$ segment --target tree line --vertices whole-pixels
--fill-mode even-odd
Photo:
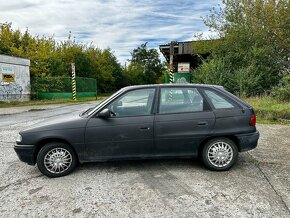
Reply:
[[[290,100],[290,76],[289,72],[290,48],[290,0],[223,0],[220,8],[211,10],[207,16],[203,18],[210,30],[216,33],[215,38],[206,38],[202,36],[196,37],[201,43],[193,43],[193,54],[200,54],[209,53],[208,58],[204,59],[200,56],[201,63],[198,68],[193,70],[193,83],[221,84],[231,92],[241,96],[271,95],[282,100]],[[127,85],[158,83],[164,83],[165,64],[160,61],[158,50],[147,48],[147,43],[143,44],[132,51],[128,66],[122,66],[110,48],[104,49],[97,48],[92,44],[85,44],[77,43],[69,36],[67,40],[59,42],[52,37],[46,37],[32,36],[27,29],[23,34],[18,30],[13,30],[10,24],[2,24],[0,30],[0,53],[27,58],[31,60],[31,77],[69,77],[71,73],[70,63],[75,62],[78,76],[93,78],[97,79],[99,92],[109,93]],[[210,39],[210,43],[204,39]]]
[[[122,66],[118,61],[111,48],[101,49],[91,44],[87,44],[77,43],[70,34],[67,40],[61,41],[56,41],[53,37],[41,36],[33,36],[28,29],[23,33],[21,31],[12,29],[11,24],[1,24],[0,29],[0,54],[4,54],[14,56],[26,58],[30,59],[31,64],[30,68],[30,72],[33,82],[33,78],[51,77],[71,77],[71,62],[75,63],[77,76],[82,77],[95,78],[97,81],[98,91],[102,93],[108,93],[113,92],[125,86],[130,85],[152,83],[156,83],[163,74],[164,68],[156,49],[148,49],[146,43],[137,48],[132,51],[132,57],[128,66]]]

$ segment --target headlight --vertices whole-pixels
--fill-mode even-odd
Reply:
[[[19,133],[17,138],[16,141],[17,142],[21,142],[22,141],[22,137]]]

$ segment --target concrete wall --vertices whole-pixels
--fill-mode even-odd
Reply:
[[[29,73],[30,60],[21,58],[4,55],[0,55],[0,101],[21,101],[30,100],[30,91],[31,93],[30,84],[30,71]]]

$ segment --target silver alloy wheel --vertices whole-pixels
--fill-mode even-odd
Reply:
[[[44,165],[47,170],[52,173],[57,174],[61,173],[65,171],[71,166],[72,162],[72,157],[71,153],[67,150],[63,148],[55,148],[47,152],[47,153],[44,158]]]
[[[231,161],[233,158],[233,150],[231,146],[228,143],[224,142],[216,142],[210,146],[207,153],[208,159],[210,163],[216,167],[220,167],[219,168],[227,166]]]

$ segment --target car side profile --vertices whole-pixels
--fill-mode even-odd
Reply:
[[[211,170],[221,171],[230,169],[237,161],[239,152],[247,151],[256,147],[259,139],[259,132],[255,129],[256,117],[252,107],[237,97],[223,89],[223,87],[211,85],[187,84],[158,84],[152,85],[131,86],[123,88],[96,106],[85,111],[78,115],[70,115],[40,123],[20,132],[14,148],[20,160],[31,165],[37,164],[40,171],[45,175],[51,177],[59,177],[71,173],[79,163],[128,159],[177,158],[184,158],[201,157],[205,166]]]

